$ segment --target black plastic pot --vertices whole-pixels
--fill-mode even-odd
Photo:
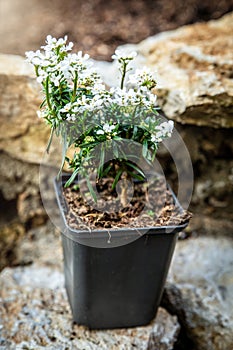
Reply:
[[[111,231],[112,242],[102,248],[91,246],[90,242],[94,239],[96,244],[96,240],[106,241],[109,237],[109,233],[105,231],[85,232],[72,229],[67,224],[65,217],[66,208],[61,191],[61,184],[55,181],[56,194],[64,225],[62,232],[62,240],[64,256],[64,262],[65,284],[74,319],[76,323],[96,329],[130,327],[148,324],[155,316],[159,305],[178,233],[186,227],[188,223],[177,226],[168,226],[137,230],[131,229]],[[126,240],[133,236],[134,240],[127,244],[116,246],[116,240]],[[139,237],[141,231],[142,235]]]

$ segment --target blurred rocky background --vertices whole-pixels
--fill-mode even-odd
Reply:
[[[233,4],[233,0],[142,1],[62,0],[0,0],[0,210],[0,278],[0,349],[42,348],[57,349],[170,349],[194,349],[216,350],[233,348],[233,323],[232,304],[233,280],[232,269],[233,195],[233,144],[232,140],[233,120]],[[115,67],[110,61],[113,51],[120,45],[138,52],[138,66],[146,64],[157,72],[158,84],[157,90],[158,102],[164,114],[173,120],[189,151],[193,165],[194,175],[194,188],[190,209],[193,215],[188,231],[183,236],[186,240],[179,241],[158,317],[150,327],[116,333],[89,333],[78,326],[71,326],[71,318],[63,288],[62,269],[62,255],[58,231],[50,222],[42,203],[39,188],[39,171],[50,130],[35,116],[41,100],[40,89],[35,80],[33,70],[25,63],[23,55],[26,50],[36,50],[42,45],[47,34],[59,37],[68,34],[70,40],[75,43],[75,49],[87,52],[96,60],[100,60],[99,69],[109,84],[114,83]],[[176,190],[177,178],[175,166],[165,148],[160,150],[159,159],[169,180]],[[58,154],[54,151],[50,157],[52,164],[59,162]]]

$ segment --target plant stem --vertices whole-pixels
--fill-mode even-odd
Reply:
[[[49,110],[53,112],[49,96],[49,76],[47,76],[46,81],[45,88],[46,96],[46,100]]]
[[[51,131],[48,143],[46,147],[46,152],[49,153],[50,148],[52,141],[54,133],[54,126],[53,128],[52,126]]]
[[[120,85],[121,89],[123,89],[124,85],[124,82],[126,74],[127,63],[124,61],[123,63],[122,72],[121,87]]]
[[[127,188],[128,180],[127,182],[128,176],[127,171],[123,172],[122,177],[122,182],[121,189],[120,200],[121,204],[123,207],[124,208],[126,207],[128,203],[127,196]]]
[[[74,85],[72,97],[72,102],[74,102],[76,96],[77,86],[78,75],[77,71],[75,72]]]
[[[56,118],[56,113],[53,109],[51,103],[49,95],[49,76],[47,76],[45,85],[46,99],[47,104],[49,109],[55,118]]]

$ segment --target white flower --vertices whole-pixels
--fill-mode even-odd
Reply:
[[[151,93],[149,93],[148,98],[148,104],[147,102],[148,107],[149,107],[153,108],[156,104],[157,100],[157,96],[155,94]]]
[[[65,116],[67,117],[67,121],[75,121],[76,120],[76,116],[73,112],[72,114],[69,113]]]
[[[34,57],[35,56],[35,52],[31,51],[26,51],[25,54],[27,58],[26,60],[31,62],[31,61]]]
[[[48,35],[46,39],[46,41],[47,45],[40,47],[45,51],[49,52],[60,47],[60,48],[62,52],[66,52],[72,50],[73,44],[72,42],[68,43],[68,45],[66,45],[67,41],[67,36],[66,36],[63,38],[56,39],[50,35]]]
[[[112,59],[120,61],[128,61],[132,60],[137,56],[137,52],[136,51],[128,52],[121,50],[118,49],[116,50],[114,55],[112,55]]]
[[[31,63],[31,64],[35,65],[35,66],[40,64],[40,58],[38,56],[40,55],[40,51],[38,49],[36,52],[30,51],[25,52],[25,54],[27,58],[27,62]]]
[[[73,45],[73,42],[69,42],[67,46],[66,45],[66,50],[69,51],[71,51],[73,47],[74,43]]]
[[[101,96],[102,95],[96,95],[92,98],[91,103],[92,107],[93,105],[93,109],[97,108],[98,109],[103,104],[104,100]]]
[[[104,89],[106,89],[104,84],[101,82],[103,81],[99,82],[98,81],[94,83],[93,90],[94,93],[98,93],[104,91],[106,90]]]
[[[156,135],[152,134],[151,137],[151,141],[153,142],[157,142],[157,140]]]
[[[157,143],[162,142],[162,140],[168,137],[171,137],[172,131],[173,131],[174,123],[172,120],[167,121],[169,122],[164,122],[157,126],[156,129],[156,133],[151,135],[151,140],[152,142]]]
[[[77,54],[77,59],[81,61],[87,61],[88,60],[90,56],[88,54],[84,54],[84,57],[82,51],[79,51]]]
[[[66,113],[70,111],[72,107],[72,105],[73,104],[69,103],[67,104],[62,108],[60,110],[61,113]]]
[[[36,112],[38,117],[39,118],[43,118],[44,117],[44,113],[42,111],[38,111]]]
[[[151,70],[147,67],[143,67],[142,69],[136,69],[136,72],[133,74],[129,74],[128,79],[128,84],[134,86],[143,88],[149,90],[153,88],[156,84],[155,79]]]
[[[159,132],[160,131],[162,135],[163,135],[170,137],[174,127],[174,122],[171,120],[167,121],[169,122],[165,122],[161,123],[157,128]]]
[[[65,78],[69,79],[71,75],[70,72],[71,68],[69,60],[66,57],[64,60],[59,63],[59,68]]]
[[[115,87],[110,89],[110,92],[112,96],[112,102],[119,105],[119,106],[123,106],[136,105],[140,103],[141,99],[141,95],[132,89],[127,90],[126,88],[121,89],[117,87],[116,89]]]
[[[114,130],[115,126],[114,125],[110,125],[107,123],[103,125],[103,129],[106,133],[110,133]]]
[[[37,78],[37,82],[41,84],[43,82],[44,78],[43,76],[38,76]]]
[[[110,125],[107,123],[105,123],[102,128],[102,129],[97,130],[96,134],[100,135],[109,134],[113,134],[113,135],[116,133],[112,133],[115,128],[115,125]]]

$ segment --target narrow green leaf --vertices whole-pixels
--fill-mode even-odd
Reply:
[[[64,129],[62,137],[63,137],[62,150],[62,159],[60,168],[59,172],[59,176],[61,174],[65,161],[67,149],[68,149],[67,136],[66,129]]]
[[[144,177],[135,173],[131,172],[132,171],[127,170],[127,172],[131,177],[136,179],[140,181],[143,181],[145,179],[145,175]]]
[[[153,162],[156,156],[157,150],[156,147],[153,151],[152,155],[152,159],[151,159]]]
[[[65,187],[66,188],[70,186],[75,179],[78,173],[79,169],[77,168],[76,168],[70,177],[65,184],[64,188]]]
[[[80,144],[79,145],[80,148],[93,147],[100,144],[102,142],[97,141],[97,142],[84,143]]]
[[[109,164],[105,169],[102,174],[102,177],[106,176],[108,174],[112,167],[112,164]]]
[[[112,143],[113,147],[113,154],[116,159],[119,158],[119,154],[118,147],[116,142],[114,142]]]
[[[86,177],[87,185],[91,195],[95,202],[97,202],[97,197],[92,185],[88,177]]]
[[[143,171],[138,167],[134,164],[130,162],[126,162],[126,164],[135,170],[144,178],[145,178],[145,175]]]
[[[143,141],[142,154],[144,158],[147,158],[148,148],[148,144],[147,140],[145,140]]]
[[[103,143],[101,147],[100,160],[100,164],[98,168],[98,176],[99,178],[102,177],[103,169],[104,166],[105,152]]]
[[[138,130],[137,126],[135,125],[134,124],[133,133],[133,139],[136,137]]]
[[[114,180],[113,184],[112,185],[112,189],[115,189],[116,186],[118,181],[119,181],[120,176],[122,175],[123,171],[122,169],[119,169]]]
[[[46,152],[49,153],[49,152],[53,138],[54,134],[54,126],[53,128],[52,126],[50,135],[46,149]]]
[[[42,108],[46,103],[46,99],[44,99],[40,105],[39,108]]]

